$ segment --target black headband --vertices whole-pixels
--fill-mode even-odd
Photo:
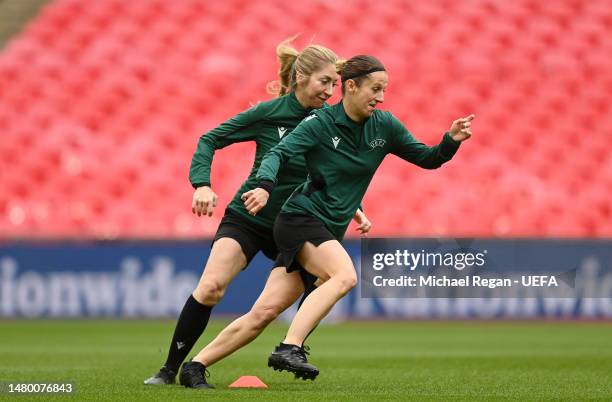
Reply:
[[[374,72],[382,71],[386,71],[384,67],[374,67],[362,72],[358,72],[352,75],[346,76],[341,75],[341,81],[343,82],[349,79],[353,79],[362,76],[367,75]]]

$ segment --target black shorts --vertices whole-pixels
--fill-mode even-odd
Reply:
[[[265,256],[272,260],[276,259],[278,252],[273,236],[272,231],[264,227],[254,224],[244,217],[228,208],[227,207],[225,214],[220,223],[211,245],[220,238],[232,238],[238,242],[247,260],[247,266],[258,252],[262,251]]]
[[[295,260],[296,255],[301,249],[306,241],[317,247],[324,242],[336,239],[319,219],[309,215],[289,213],[282,213],[277,216],[274,226],[274,238],[279,251],[274,266],[277,267],[281,266],[286,268],[288,272],[304,269]]]
[[[247,267],[258,252],[261,250],[268,259],[275,261],[278,255],[278,250],[271,231],[261,226],[254,224],[244,217],[228,208],[227,208],[216,233],[211,246],[217,240],[221,238],[232,238],[238,242],[247,260]],[[307,291],[313,288],[317,278],[303,270],[296,261],[291,271],[302,270],[301,276]]]

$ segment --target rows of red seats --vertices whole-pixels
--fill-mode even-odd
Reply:
[[[374,54],[384,62],[391,76],[384,107],[401,119],[416,137],[434,144],[454,119],[475,112],[474,136],[448,165],[436,171],[423,171],[394,157],[387,158],[373,182],[363,204],[377,235],[404,234],[414,236],[611,236],[612,140],[612,69],[612,14],[607,1],[562,0],[547,4],[534,0],[503,2],[486,0],[410,2],[391,0],[383,4],[361,0],[345,2],[319,1],[296,4],[280,0],[226,0],[222,4],[201,0],[96,0],[59,0],[51,2],[0,54],[0,237],[188,237],[213,234],[224,209],[251,167],[254,144],[238,144],[217,152],[213,168],[212,185],[222,200],[213,218],[197,218],[191,214],[192,190],[187,179],[190,160],[200,135],[249,105],[270,97],[265,88],[278,68],[274,55],[276,43],[301,31],[297,44],[322,43],[345,57],[360,53]]]

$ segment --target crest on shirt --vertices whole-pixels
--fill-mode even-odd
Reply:
[[[288,130],[284,127],[279,127],[277,128],[278,130],[279,138],[282,138],[286,132]]]
[[[337,137],[333,137],[332,140],[333,144],[335,149],[337,149],[337,147],[341,139],[342,138]]]
[[[377,147],[381,147],[381,148],[385,145],[386,141],[383,139],[376,139],[369,142],[369,146],[373,149]]]

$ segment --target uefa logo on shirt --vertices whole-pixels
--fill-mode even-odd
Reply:
[[[381,147],[382,148],[385,144],[387,142],[383,139],[374,139],[376,140],[372,140],[369,144],[369,146],[373,149],[377,147]]]

